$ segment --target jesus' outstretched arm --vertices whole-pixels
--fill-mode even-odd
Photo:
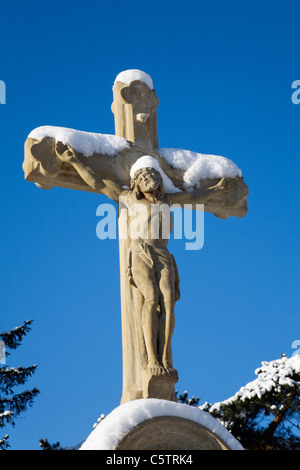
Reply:
[[[85,182],[89,186],[97,192],[104,194],[116,201],[118,200],[119,196],[122,191],[122,188],[120,184],[110,180],[102,179],[88,164],[86,158],[80,157],[70,145],[66,144],[66,145],[61,142],[57,142],[55,149],[56,154],[59,159],[63,162],[72,165],[77,172]]]
[[[236,188],[238,182],[238,178],[222,178],[217,184],[208,188],[201,188],[190,192],[184,191],[167,195],[169,205],[178,204],[182,206],[185,204],[203,204],[219,193],[224,194],[228,193]]]

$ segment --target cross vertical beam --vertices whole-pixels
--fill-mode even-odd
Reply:
[[[143,298],[136,288],[131,285],[126,274],[128,266],[128,258],[130,251],[130,238],[119,238],[120,285],[121,289],[122,335],[123,363],[123,391],[121,403],[139,398],[158,398],[170,400],[175,400],[174,384],[179,380],[177,374],[170,376],[152,376],[147,369],[147,355],[143,332],[141,326],[141,314],[143,306]],[[113,89],[113,99],[112,110],[114,114],[116,135],[124,138],[132,142],[146,155],[155,151],[158,147],[157,115],[156,111],[159,102],[155,92],[146,83],[139,80],[133,80],[129,84],[116,80]],[[128,227],[127,208],[119,202],[119,233],[128,233]]]
[[[145,83],[136,80],[127,85],[118,81],[114,82],[113,93],[114,100],[112,106],[112,110],[114,114],[115,122],[115,134],[132,142],[145,151],[145,153],[158,148],[157,116],[156,112],[159,102],[154,90],[150,90]]]

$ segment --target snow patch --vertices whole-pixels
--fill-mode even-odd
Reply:
[[[8,416],[13,416],[14,414],[14,412],[12,411],[4,411],[4,412],[0,414],[0,419],[10,417]]]
[[[197,408],[186,405],[165,400],[153,399],[140,399],[125,403],[115,409],[104,419],[97,426],[82,445],[80,450],[113,450],[124,435],[133,428],[144,421],[161,416],[174,416],[187,419],[200,424],[223,440],[232,450],[244,450],[239,442],[231,435],[229,431],[225,428],[215,419],[207,413]]]
[[[250,400],[263,397],[263,395],[273,390],[280,391],[287,387],[300,387],[300,381],[297,380],[300,373],[300,355],[296,355],[289,358],[285,356],[279,359],[269,362],[264,361],[260,368],[256,369],[255,373],[258,377],[254,380],[241,388],[235,395],[222,402],[215,403],[209,410],[210,413],[217,411],[221,411],[222,405],[231,404],[238,400],[244,401],[248,399]]]
[[[28,137],[39,141],[46,137],[52,138],[65,144],[69,144],[76,151],[87,157],[93,155],[94,153],[103,154],[114,157],[122,150],[131,144],[125,139],[116,135],[92,133],[62,127],[48,126],[42,126],[33,130]]]
[[[148,167],[154,168],[156,170],[161,174],[163,180],[164,192],[167,193],[172,193],[181,192],[181,190],[180,189],[175,187],[173,183],[170,179],[163,171],[160,166],[158,161],[153,157],[146,155],[142,157],[141,157],[132,165],[130,173],[130,177],[133,178],[134,175],[137,170]]]
[[[221,156],[200,154],[189,150],[169,148],[159,148],[157,150],[167,161],[173,168],[180,170],[185,171],[184,176],[185,185],[186,189],[197,186],[200,179],[205,179],[212,178],[210,179],[229,177],[233,178],[238,176],[242,177],[242,172],[232,160]]]
[[[151,77],[146,73],[140,70],[136,69],[129,69],[118,74],[116,78],[114,84],[118,81],[127,85],[130,85],[131,82],[137,80],[142,82],[145,83],[150,90],[153,90],[153,82]]]

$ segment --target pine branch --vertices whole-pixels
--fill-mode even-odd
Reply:
[[[17,385],[23,385],[27,380],[27,379],[33,375],[38,365],[33,365],[33,366],[25,368],[21,366],[16,368],[14,367],[8,368],[6,367],[0,368],[0,395],[8,395],[14,393],[13,387]]]
[[[14,413],[13,411],[7,410],[6,411],[2,410],[3,412],[0,413],[0,428],[4,427],[7,424],[11,423],[13,420]],[[1,401],[0,404],[1,406]]]
[[[27,390],[19,394],[15,395],[11,398],[0,398],[0,427],[4,427],[4,425],[10,422],[14,425],[14,418],[18,416],[21,413],[25,411],[28,406],[32,406],[35,398],[39,393],[38,389],[34,388],[33,390]]]
[[[270,441],[273,437],[276,430],[285,417],[290,405],[290,401],[287,401],[280,412],[277,413],[274,419],[263,433],[257,445],[258,449],[262,448],[266,448],[269,444]]]
[[[199,402],[200,398],[200,397],[195,398],[193,395],[192,398],[188,398],[188,392],[186,391],[184,391],[183,394],[179,395],[178,400],[180,403],[187,404],[191,406],[197,406]],[[176,398],[178,392],[176,390]]]
[[[7,441],[9,437],[7,434],[1,439],[0,440],[0,450],[7,450],[10,446]]]
[[[48,440],[46,439],[40,439],[40,443],[39,445],[42,449],[43,450],[49,451],[50,450],[63,450],[59,442],[53,443],[55,444],[50,444]]]
[[[5,344],[6,348],[13,350],[15,350],[21,343],[23,338],[31,329],[31,324],[34,322],[31,320],[27,320],[23,325],[16,327],[11,330],[0,333],[0,338]]]

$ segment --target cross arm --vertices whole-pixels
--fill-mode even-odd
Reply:
[[[131,143],[120,137],[109,135],[89,133],[66,128],[61,128],[49,126],[43,126],[32,131],[25,142],[23,167],[25,179],[35,183],[39,188],[48,189],[55,187],[66,188],[105,194],[114,199],[118,197],[121,186],[127,184],[130,163],[124,165],[124,160],[138,158],[139,155]],[[61,155],[68,149],[69,144],[69,151],[75,150],[73,164],[62,160]]]

